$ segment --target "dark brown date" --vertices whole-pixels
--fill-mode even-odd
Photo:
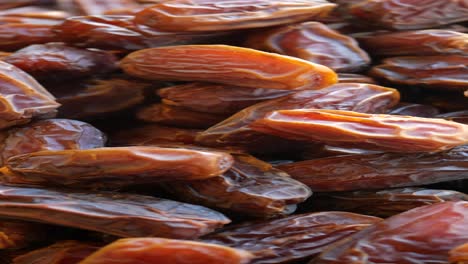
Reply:
[[[25,182],[36,184],[51,185],[64,185],[72,187],[87,186],[98,188],[117,188],[130,185],[155,183],[167,181],[205,179],[218,176],[227,171],[233,164],[233,157],[227,153],[208,151],[200,151],[192,149],[149,147],[139,146],[141,147],[128,147],[98,148],[83,150],[42,151],[15,156],[6,161],[6,167],[15,174],[14,179],[21,179]]]
[[[12,187],[0,185],[0,216],[22,220],[34,221],[95,231],[122,237],[153,236],[186,239],[193,239],[210,232],[230,222],[224,215],[200,206],[146,196],[105,192],[81,193],[68,190],[59,191],[44,189]]]
[[[341,83],[360,83],[377,84],[377,82],[372,78],[371,77],[359,74],[347,73],[339,73],[338,76],[338,82]]]
[[[345,147],[339,147],[327,145],[319,144],[311,144],[302,151],[301,156],[301,160],[306,160],[322,158],[336,156],[348,155],[363,154],[367,154],[382,153],[381,151],[377,151],[373,150],[357,148]]]
[[[440,203],[446,201],[468,201],[468,195],[463,193],[449,190],[441,190],[418,188],[403,188],[401,189],[393,189],[373,191],[357,191],[351,192],[321,193],[315,194],[309,205],[306,206],[308,210],[321,211],[327,210],[336,211],[345,211],[370,215],[386,218],[409,210],[418,207],[431,204]]]
[[[399,104],[390,109],[387,113],[387,114],[398,115],[408,116],[423,117],[428,117],[430,118],[435,117],[439,117],[437,116],[440,112],[439,109],[431,105],[427,105],[410,103],[399,103]]]
[[[386,219],[330,246],[310,264],[341,263],[355,264],[360,263],[397,263],[401,264],[438,263],[443,264],[447,263],[449,250],[468,241],[468,202],[445,202],[416,208]]]
[[[46,225],[35,223],[22,221],[8,220],[0,219],[0,250],[10,249],[14,249],[23,248],[29,246],[35,242],[40,242],[46,239],[48,230]]]
[[[299,215],[295,215],[279,219],[260,222],[246,223],[239,226],[233,226],[222,231],[203,237],[202,241],[212,243],[248,250],[254,254],[254,259],[252,263],[258,264],[289,263],[301,260],[307,260],[323,251],[326,247],[334,242],[347,237],[363,229],[381,221],[380,218],[369,216],[343,212],[321,212]]]
[[[437,115],[438,118],[443,118],[452,121],[461,123],[468,124],[468,110],[466,110],[462,111],[450,112],[446,113]]]
[[[291,25],[260,32],[254,32],[247,37],[246,46],[252,48],[297,57],[305,60],[324,65],[338,72],[357,72],[362,70],[370,63],[370,59],[366,52],[359,47],[357,42],[353,38],[343,35],[321,23],[317,22],[307,22],[299,24]]]
[[[189,202],[193,202],[207,206],[239,213],[243,215],[248,215],[260,217],[269,217],[287,214],[294,212],[297,204],[307,199],[311,194],[310,190],[303,184],[291,178],[285,173],[280,170],[274,168],[269,164],[248,155],[234,155],[234,163],[231,169],[220,176],[212,179],[184,182],[170,182],[164,185],[169,193],[175,194],[178,199]]]
[[[186,144],[194,144],[196,135],[202,130],[188,129],[184,129],[178,128],[150,124],[142,126],[128,129],[124,129],[110,136],[111,145],[118,146],[143,145],[153,145],[173,143]]]
[[[468,157],[468,145],[464,145],[447,151],[436,153],[422,153],[408,154],[386,153],[363,155],[352,155],[332,157],[320,159],[291,163],[277,166],[278,168],[286,172],[296,179],[306,184],[314,191],[324,192],[337,191],[358,190],[379,189],[396,187],[415,186],[440,182],[466,179],[468,175],[468,164],[466,161]]]

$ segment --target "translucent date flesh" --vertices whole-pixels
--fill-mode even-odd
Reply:
[[[111,144],[115,146],[136,145],[155,145],[163,143],[171,143],[194,144],[196,135],[202,130],[188,129],[184,129],[150,124],[142,126],[125,130],[118,131],[117,133],[111,135],[110,138]]]
[[[161,237],[187,239],[193,239],[210,232],[230,222],[224,215],[206,208],[199,206],[146,196],[105,192],[84,193],[43,189],[13,187],[13,186],[0,186],[0,216],[22,220],[34,221],[96,231],[122,237],[156,236]]]
[[[251,146],[257,148],[265,136],[250,129],[249,125],[253,122],[264,117],[271,111],[279,109],[298,109],[307,108],[330,109],[351,110],[361,112],[378,113],[386,111],[386,109],[398,103],[399,99],[399,93],[395,90],[376,85],[366,84],[345,83],[331,86],[324,89],[313,91],[300,91],[284,97],[259,103],[251,106],[239,112],[201,133],[197,136],[196,141],[201,144],[210,146],[243,145]],[[272,143],[267,142],[269,146]]]
[[[468,178],[468,164],[466,161],[468,157],[468,145],[464,145],[447,151],[435,153],[420,153],[410,154],[386,153],[363,155],[352,155],[332,157],[285,164],[277,167],[286,172],[296,179],[306,184],[314,191],[337,191],[356,190],[379,189],[396,187],[415,186],[446,181],[450,181]]]
[[[307,199],[311,194],[310,190],[303,184],[289,177],[286,173],[274,168],[269,164],[248,155],[234,155],[235,161],[232,168],[220,176],[211,179],[195,181],[177,182],[172,182],[165,184],[167,191],[176,195],[180,200],[194,202],[210,207],[218,208],[240,213],[244,215],[250,215],[262,217],[268,217],[292,213],[295,209],[295,205]]]
[[[0,250],[3,250],[12,248],[16,249],[25,247],[29,246],[32,242],[39,242],[47,237],[47,230],[46,226],[41,224],[28,222],[9,220],[0,220]]]
[[[446,201],[468,201],[468,195],[463,193],[449,190],[441,190],[418,188],[404,188],[400,189],[393,189],[373,191],[340,192],[332,193],[320,193],[314,197],[308,207],[315,211],[329,210],[338,211],[343,211],[373,215],[381,217],[387,217],[401,213],[417,207],[431,204],[440,203]]]
[[[62,241],[53,244],[47,247],[42,248],[38,249],[32,251],[14,258],[11,264],[76,264],[90,255],[100,248],[97,244],[75,241]]]
[[[459,264],[467,264],[468,262],[468,243],[465,243],[465,244],[458,246],[450,251],[449,254],[449,259],[450,263]]]
[[[2,129],[15,125],[27,123],[33,118],[52,117],[56,114],[56,110],[60,105],[56,102],[54,97],[43,87],[29,75],[13,65],[0,61],[0,104],[1,108],[0,115],[0,129]]]
[[[350,7],[350,12],[359,18],[367,21],[371,23],[380,25],[390,29],[404,30],[429,28],[468,20],[468,8],[464,0],[449,0],[445,1],[433,0],[427,0],[423,1],[417,0],[366,0],[358,3]]]
[[[279,219],[260,222],[246,223],[239,226],[233,226],[217,233],[211,234],[202,238],[204,242],[219,244],[249,251],[253,253],[255,257],[252,263],[258,264],[277,263],[289,263],[301,260],[306,260],[323,251],[323,249],[334,242],[347,237],[361,230],[381,221],[381,218],[344,212],[320,212],[299,215],[295,215]]]
[[[222,0],[169,0],[149,7],[136,14],[135,21],[159,30],[166,31],[214,31],[265,27],[290,23],[307,20],[316,17],[324,16],[333,9],[336,5],[324,0],[289,0],[285,1],[269,0],[232,0],[228,1]]]
[[[373,149],[382,151],[403,152],[431,152],[444,150],[468,143],[468,125],[439,119],[389,115],[375,115],[339,110],[320,110],[301,109],[297,110],[282,110],[270,112],[265,118],[256,121],[249,126],[256,131],[295,140],[319,142],[337,146],[352,146],[367,149]]]
[[[386,263],[413,264],[420,263],[447,263],[448,253],[452,248],[468,241],[468,202],[445,202],[416,208],[394,216],[361,231],[350,237],[332,245],[319,256],[309,263],[313,264],[338,263],[361,264]]]
[[[373,67],[369,73],[372,76],[395,84],[406,85],[416,85],[418,86],[446,90],[454,89],[463,91],[468,85],[468,80],[466,77],[468,73],[468,56],[447,55],[443,56],[398,57],[391,58],[383,60],[381,64]]]
[[[379,34],[370,34],[362,36],[358,36],[357,39],[361,45],[373,55],[378,56],[411,56],[434,55],[451,54],[468,55],[468,34],[450,30],[441,30],[436,29],[432,30],[423,30],[385,33]]]
[[[246,251],[240,250],[218,245],[192,241],[163,239],[159,238],[130,238],[118,240],[102,248],[78,264],[133,264],[137,263],[154,264],[184,264],[188,263],[199,264],[215,264],[219,263],[230,264],[248,264],[252,258],[252,255]]]
[[[317,22],[307,22],[299,24],[286,26],[260,32],[253,32],[247,39],[245,46],[252,48],[297,57],[309,61],[327,66],[338,72],[354,72],[362,70],[370,63],[370,59],[366,52],[359,47],[357,42],[353,38],[343,35],[321,23]]]
[[[12,157],[6,162],[6,166],[26,182],[45,184],[75,186],[88,185],[96,187],[120,187],[129,185],[178,180],[204,179],[217,176],[227,171],[233,165],[233,157],[226,153],[184,149],[152,147],[115,147],[113,148],[99,148],[83,150],[42,151]]]
[[[145,49],[131,53],[121,61],[120,66],[127,74],[146,79],[172,81],[203,81],[257,88],[280,89],[318,89],[337,83],[337,76],[332,70],[324,66],[298,59],[281,55],[268,53],[250,49],[224,45],[185,45],[183,46],[174,46]]]

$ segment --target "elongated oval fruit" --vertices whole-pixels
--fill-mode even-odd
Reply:
[[[130,54],[121,61],[120,66],[127,74],[146,79],[153,80],[178,81],[202,81],[235,85],[258,88],[281,89],[319,89],[337,83],[337,75],[330,69],[324,66],[299,59],[282,55],[263,52],[251,49],[224,45],[184,45],[182,46],[171,46],[139,50]]]
[[[116,147],[114,148],[99,148],[83,150],[41,151],[12,157],[6,163],[7,167],[20,178],[27,182],[39,184],[52,185],[82,186],[83,185],[97,187],[119,187],[136,184],[153,183],[164,181],[199,179],[204,179],[217,176],[225,172],[232,166],[233,158],[227,153],[186,149],[151,147]]]
[[[149,7],[136,14],[135,21],[159,30],[168,31],[214,31],[265,27],[293,23],[327,15],[336,5],[324,0],[288,0],[284,1],[272,0],[171,0],[169,1],[163,1],[155,5]]]
[[[35,242],[39,242],[44,240],[48,231],[48,226],[42,224],[31,222],[22,221],[14,220],[8,220],[0,219],[0,250],[10,249],[12,248],[16,249],[28,247]]]
[[[332,145],[343,146],[350,146],[396,152],[431,152],[444,150],[468,143],[468,125],[434,118],[422,118],[406,116],[382,115],[373,115],[349,111],[302,109],[298,110],[287,110],[273,111],[264,118],[256,121],[249,126],[257,131],[289,139],[321,142]]]
[[[129,238],[118,240],[102,248],[79,263],[80,264],[133,264],[137,263],[154,264],[216,264],[220,263],[227,264],[248,264],[252,258],[252,254],[246,251],[208,243],[183,240],[176,240],[156,238]]]
[[[376,224],[332,245],[319,256],[310,263],[315,264],[334,264],[338,263],[357,264],[391,263],[406,264],[435,263],[447,263],[449,255],[449,250],[468,241],[468,202],[445,202],[416,208],[394,216]]]

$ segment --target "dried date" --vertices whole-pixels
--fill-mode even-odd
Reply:
[[[338,82],[341,83],[360,83],[377,84],[377,82],[372,78],[371,77],[359,74],[347,73],[339,73],[338,76]]]
[[[443,118],[452,121],[461,123],[468,124],[468,110],[464,110],[462,111],[450,112],[442,114],[439,114],[437,117],[439,118]]]
[[[436,117],[440,113],[439,109],[431,105],[427,105],[410,103],[399,103],[399,104],[392,108],[387,112],[387,114],[396,115],[410,116],[421,117],[431,117],[429,118]]]
[[[173,143],[186,144],[194,144],[196,135],[202,130],[188,129],[184,129],[172,127],[163,126],[152,124],[148,124],[150,125],[146,125],[134,128],[122,130],[114,134],[110,137],[111,144],[115,146],[146,145],[153,145]]]
[[[14,21],[10,23],[4,23],[0,24],[0,50],[5,51],[14,51],[21,48],[34,44],[39,44],[51,42],[56,41],[56,37],[52,30],[53,27],[56,22],[55,19],[51,25],[50,20],[40,19],[35,19],[32,21],[24,21],[22,20],[18,21]]]
[[[14,249],[23,248],[29,246],[35,242],[39,242],[43,240],[47,237],[48,229],[46,225],[36,223],[20,221],[8,220],[0,219],[0,250],[10,249]]]
[[[468,262],[468,243],[465,243],[465,244],[458,246],[455,248],[449,251],[449,259],[450,263],[459,264],[467,264]]]
[[[122,237],[156,236],[161,237],[187,239],[193,239],[210,232],[230,222],[225,216],[219,213],[200,206],[188,204],[147,196],[106,192],[80,193],[67,190],[59,191],[46,189],[24,188],[0,185],[0,216],[22,220],[26,220],[96,231]]]
[[[59,4],[62,9],[68,10],[77,15],[100,15],[114,10],[129,9],[137,9],[139,6],[135,0],[82,0],[60,0]]]
[[[244,48],[224,45],[185,45],[154,48],[137,51],[130,54],[121,61],[120,66],[127,74],[145,79],[171,81],[203,81],[257,88],[280,89],[318,89],[337,83],[337,76],[332,70],[324,66],[291,57]]]

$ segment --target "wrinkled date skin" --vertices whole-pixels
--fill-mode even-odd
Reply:
[[[322,252],[324,248],[336,241],[347,237],[382,220],[376,217],[344,212],[320,212],[292,216],[279,219],[260,222],[246,223],[239,226],[233,226],[222,231],[203,237],[202,241],[219,244],[249,251],[253,253],[255,257],[252,263],[259,264],[265,264],[288,263],[301,260],[306,260]]]
[[[289,90],[268,89],[244,87],[211,83],[188,83],[169,87],[158,90],[158,95],[162,98],[164,103],[176,106],[180,106],[194,111],[226,115],[233,114],[251,105],[264,101],[278,98],[293,93]]]
[[[463,193],[449,190],[439,190],[419,188],[404,188],[400,189],[393,189],[373,191],[340,192],[334,193],[321,193],[316,194],[308,206],[311,210],[318,211],[330,210],[337,211],[345,211],[370,215],[386,218],[409,210],[418,207],[431,204],[440,203],[446,201],[468,201],[468,195]]]
[[[100,248],[98,244],[75,241],[61,241],[51,245],[47,247],[38,249],[19,256],[13,259],[12,264],[76,264],[90,255]]]
[[[444,1],[434,0],[366,0],[358,3],[350,7],[350,12],[355,16],[370,23],[379,25],[391,29],[401,30],[431,28],[468,20],[468,7],[464,0],[448,0]]]
[[[179,199],[189,202],[193,202],[207,206],[239,213],[243,215],[250,215],[260,217],[270,217],[292,213],[295,209],[297,204],[304,201],[312,194],[306,186],[299,182],[289,177],[286,173],[274,168],[269,164],[248,155],[234,155],[235,161],[232,168],[220,176],[211,179],[185,182],[172,182],[165,184],[167,191],[176,195]]]
[[[0,144],[0,165],[9,158],[17,155],[35,152],[43,150],[87,149],[104,147],[106,142],[106,136],[100,131],[91,125],[87,123],[75,120],[61,119],[48,119],[33,122],[25,126],[18,128],[14,128],[1,132],[2,141]]]
[[[441,55],[446,54],[468,55],[468,34],[450,30],[435,30],[425,30],[398,32],[375,34],[370,34],[357,37],[357,39],[361,45],[373,55],[382,57],[403,56]]]
[[[450,90],[459,90],[463,91],[468,85],[468,80],[466,77],[468,74],[468,56],[447,55],[443,56],[431,56],[409,57],[396,57],[383,60],[381,64],[372,68],[369,74],[374,77],[394,84],[425,87],[429,88],[438,89],[445,91]]]
[[[46,43],[48,44],[35,45],[19,50],[2,60],[16,66],[29,74],[38,80],[59,80],[79,78],[96,74],[101,74],[110,72],[116,70],[117,58],[113,55],[104,51],[81,49],[67,46],[61,43]]]
[[[13,8],[23,6],[33,5],[42,4],[50,4],[54,2],[53,0],[5,0],[0,3],[0,10],[10,9]]]
[[[386,153],[363,155],[352,155],[332,157],[286,164],[277,167],[286,172],[296,179],[306,184],[314,191],[337,191],[358,190],[379,189],[396,187],[415,186],[440,182],[464,179],[468,179],[468,164],[466,161],[468,157],[468,145],[464,145],[447,151],[435,153],[420,153],[410,154]]]
[[[39,44],[51,42],[56,41],[56,37],[52,30],[53,27],[56,23],[56,21],[52,21],[52,25],[46,18],[42,23],[41,19],[34,19],[34,21],[22,21],[7,23],[0,24],[0,50],[5,51],[14,51],[21,48],[34,44]]]
[[[213,114],[211,113],[193,111],[183,107],[170,105],[163,103],[159,103],[144,107],[137,112],[137,118],[142,121],[177,127],[197,129],[205,129],[220,122],[226,118],[226,115]]]
[[[247,251],[231,248],[214,244],[183,240],[176,240],[156,238],[129,238],[118,240],[102,248],[78,264],[133,264],[137,263],[154,264],[184,264],[188,263],[197,264],[215,264],[219,263],[228,264],[245,264],[249,263],[253,256]]]
[[[179,180],[185,180],[204,179],[218,176],[227,171],[233,164],[233,157],[227,153],[207,151],[201,151],[190,149],[150,147],[142,146],[138,147],[125,147],[99,148],[84,150],[78,150],[42,151],[15,156],[7,160],[6,167],[15,174],[15,178],[19,178],[27,182],[46,185],[65,185],[70,187],[89,186],[107,188],[113,187],[117,188],[130,185]]]
[[[14,248],[14,249],[23,248],[29,246],[35,242],[39,242],[47,238],[47,226],[41,224],[28,222],[8,220],[0,220],[0,250],[2,250]]]
[[[338,76],[338,82],[341,83],[362,83],[373,84],[377,84],[377,82],[372,78],[371,77],[359,74],[347,73],[339,73]]]
[[[301,109],[297,110],[281,110],[271,112],[264,118],[251,123],[249,127],[256,131],[294,140],[320,142],[337,146],[352,146],[366,149],[397,152],[432,152],[445,150],[468,143],[468,125],[441,119],[390,115],[374,115],[342,110],[320,110]]]
[[[265,31],[259,32],[253,32],[247,39],[245,46],[252,48],[297,57],[305,60],[324,65],[338,72],[356,72],[362,70],[370,63],[370,59],[366,52],[359,47],[357,42],[353,38],[343,35],[321,23],[317,22],[306,22],[299,24],[286,26]]]
[[[193,239],[208,233],[230,222],[224,215],[204,207],[147,196],[106,192],[83,193],[31,188],[24,188],[0,185],[0,217],[5,217],[46,223],[96,231],[122,237],[156,236],[161,237],[184,239]]]
[[[244,48],[225,45],[185,45],[183,46],[174,46],[145,49],[131,53],[121,61],[120,66],[127,74],[144,79],[170,81],[203,81],[257,88],[278,89],[286,90],[295,89],[319,89],[337,83],[337,75],[327,67],[291,57]]]
[[[374,85],[366,84],[359,84],[345,83],[343,84],[337,84],[324,89],[313,91],[300,91],[284,97],[259,103],[251,106],[235,114],[224,121],[208,129],[197,136],[196,141],[202,145],[213,146],[227,146],[231,145],[238,146],[251,146],[254,148],[258,148],[275,143],[265,139],[266,136],[256,132],[250,129],[249,125],[253,122],[264,117],[271,111],[279,109],[295,109],[310,108],[351,110],[361,112],[380,113],[397,104],[399,100],[399,94],[396,90]],[[268,144],[260,144],[266,140]]]
[[[147,145],[145,146],[172,143],[187,144],[194,144],[196,135],[203,130],[185,129],[163,126],[153,124],[149,124],[143,126],[122,130],[110,136],[110,143],[115,146]]]
[[[440,110],[435,107],[431,105],[427,105],[410,103],[399,103],[399,104],[392,108],[387,112],[387,114],[396,115],[409,116],[422,117],[426,117],[430,118],[439,117],[436,115],[440,114]]]
[[[452,121],[461,123],[468,124],[468,110],[466,110],[462,111],[450,112],[438,115],[437,117],[446,119]]]
[[[69,9],[77,15],[99,15],[116,10],[137,9],[139,6],[135,0],[114,0],[110,1],[102,0],[64,0],[59,1],[59,5],[61,4],[63,8]]]
[[[466,243],[451,250],[450,249],[449,255],[449,259],[450,263],[459,264],[467,264],[468,262],[468,243]]]
[[[336,5],[324,0],[288,0],[284,1],[272,0],[169,0],[149,7],[136,14],[135,21],[153,28],[164,31],[214,31],[240,29],[265,27],[302,21],[319,17],[326,16]]]
[[[55,116],[56,110],[60,105],[56,102],[54,97],[32,77],[18,68],[10,64],[0,61],[0,129],[2,129],[16,125],[27,123],[33,118],[49,118]]]
[[[445,202],[416,208],[394,216],[363,230],[350,237],[332,245],[314,260],[310,264],[341,263],[358,264],[389,263],[409,264],[430,263],[447,263],[448,253],[452,248],[468,241],[468,202]]]

